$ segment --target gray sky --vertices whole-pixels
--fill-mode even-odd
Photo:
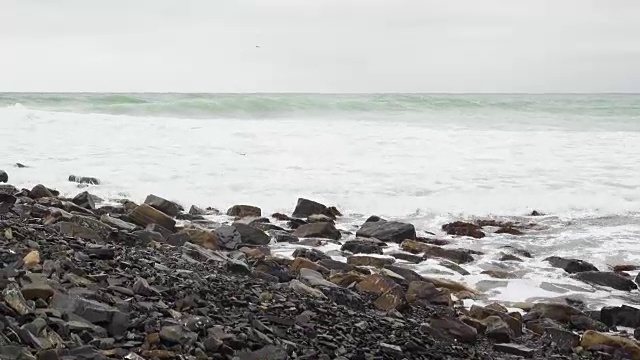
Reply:
[[[235,0],[94,0],[0,0],[0,91],[96,91],[285,92],[640,92],[640,0]]]

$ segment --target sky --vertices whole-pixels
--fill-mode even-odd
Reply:
[[[0,91],[33,92],[58,91],[136,92],[327,92],[640,92],[640,0],[206,0],[56,0],[0,0]]]

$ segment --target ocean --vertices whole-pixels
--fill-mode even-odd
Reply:
[[[370,214],[413,223],[423,236],[427,230],[450,240],[439,228],[448,221],[487,218],[535,222],[541,226],[521,236],[492,234],[483,240],[455,238],[450,246],[468,248],[484,252],[473,264],[463,265],[472,275],[462,276],[430,260],[415,267],[421,273],[447,277],[483,289],[486,301],[525,301],[539,298],[570,297],[587,300],[590,305],[640,303],[638,295],[588,285],[569,278],[561,269],[552,268],[543,258],[554,255],[587,260],[603,271],[616,264],[640,264],[640,95],[379,94],[345,95],[295,94],[51,94],[1,93],[0,98],[0,169],[7,171],[11,184],[28,188],[40,182],[71,196],[83,190],[66,180],[70,174],[101,178],[102,183],[87,190],[110,201],[126,197],[141,202],[150,192],[185,205],[211,206],[224,210],[234,204],[252,204],[262,208],[264,214],[292,211],[299,196],[337,206],[345,215],[338,227],[353,232]],[[519,263],[497,261],[507,245],[529,250],[535,257]],[[517,275],[516,279],[492,279],[481,270],[503,269]],[[526,216],[534,209],[548,214],[539,218]],[[276,251],[287,255],[292,248],[278,244]],[[16,161],[30,167],[14,168]]]

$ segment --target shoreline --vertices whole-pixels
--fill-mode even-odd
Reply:
[[[40,184],[30,190],[19,190],[0,184],[0,248],[3,255],[0,282],[5,306],[0,311],[12,319],[9,325],[16,336],[6,336],[7,346],[22,347],[38,358],[93,355],[114,358],[185,358],[248,359],[326,358],[330,359],[403,358],[415,359],[436,357],[505,359],[510,354],[536,358],[561,357],[599,358],[598,351],[640,360],[640,345],[619,335],[615,326],[640,327],[640,310],[622,307],[589,312],[576,302],[523,304],[518,312],[499,304],[465,307],[460,300],[481,296],[477,289],[436,276],[424,277],[402,264],[427,259],[449,260],[449,266],[460,271],[460,265],[482,255],[463,249],[451,249],[435,239],[417,236],[414,225],[371,217],[356,230],[354,240],[334,226],[340,210],[300,198],[292,214],[275,214],[264,218],[261,209],[243,204],[228,209],[225,224],[206,220],[217,211],[193,207],[187,211],[179,205],[151,194],[142,205],[126,202],[119,206],[96,206],[96,198],[84,191],[72,199],[58,198],[55,192]],[[451,235],[482,238],[485,231],[502,231],[514,236],[533,227],[527,224],[482,223],[445,223],[443,230]],[[559,260],[554,261],[568,272],[599,277],[587,264]],[[346,259],[344,263],[314,248],[323,243],[336,244]],[[296,248],[292,258],[272,256],[272,242],[284,243]],[[602,280],[623,288],[632,286],[615,273]],[[393,243],[405,251],[388,255],[382,250]],[[527,256],[522,252],[508,259]]]

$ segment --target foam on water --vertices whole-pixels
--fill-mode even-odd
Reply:
[[[452,219],[493,216],[515,220],[540,222],[541,228],[521,237],[493,234],[484,240],[454,239],[451,247],[469,248],[487,253],[465,267],[472,275],[462,276],[429,260],[415,268],[422,273],[443,276],[483,288],[490,300],[519,301],[542,297],[583,296],[600,303],[629,302],[628,295],[579,283],[541,260],[550,255],[568,256],[590,261],[603,271],[611,264],[640,263],[640,183],[640,96],[526,97],[492,95],[473,99],[448,99],[444,96],[428,102],[402,98],[319,96],[294,97],[288,106],[284,94],[271,101],[246,95],[238,104],[255,103],[278,108],[277,114],[251,109],[248,116],[234,117],[229,109],[208,117],[201,112],[189,119],[189,110],[180,116],[144,110],[152,104],[183,101],[170,95],[115,98],[106,95],[88,100],[70,95],[30,95],[2,94],[0,167],[8,172],[12,183],[26,188],[42,182],[72,196],[80,190],[66,179],[70,174],[99,177],[104,183],[89,190],[99,196],[113,199],[127,197],[140,202],[149,192],[172,199],[185,205],[212,206],[224,209],[239,202],[259,205],[265,213],[290,212],[299,195],[337,206],[347,215],[338,226],[352,232],[371,214],[411,222],[421,231],[434,231],[439,237],[452,239],[439,231],[441,225]],[[531,251],[536,257],[515,264],[496,261],[506,244]],[[518,274],[520,279],[498,280],[479,273],[489,269],[504,269]],[[540,218],[521,217],[535,208],[551,215]],[[290,245],[278,245],[274,251],[288,256],[293,250]],[[31,166],[23,170],[11,167],[15,161]],[[127,111],[113,110],[113,103],[127,107]],[[323,250],[337,250],[333,244]],[[201,94],[200,102],[209,101]]]

